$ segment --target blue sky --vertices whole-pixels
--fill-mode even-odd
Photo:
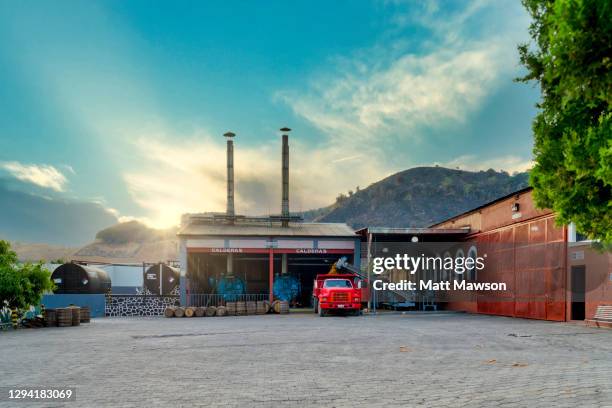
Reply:
[[[0,180],[5,188],[40,196],[48,200],[93,203],[119,220],[137,218],[161,228],[178,223],[181,213],[225,209],[224,141],[221,135],[229,129],[236,133],[237,210],[242,213],[262,214],[280,211],[280,126],[293,127],[291,142],[292,210],[305,210],[331,203],[337,194],[413,166],[438,164],[465,169],[503,169],[513,172],[530,166],[532,141],[530,126],[538,96],[537,89],[511,81],[521,73],[515,44],[527,40],[528,17],[518,1],[448,1],[444,2],[378,1],[241,2],[223,1],[153,3],[141,1],[3,3],[0,9]]]

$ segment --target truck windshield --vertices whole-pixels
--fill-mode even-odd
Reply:
[[[324,281],[324,283],[323,287],[328,288],[352,288],[352,284],[349,280],[341,279],[328,279]]]

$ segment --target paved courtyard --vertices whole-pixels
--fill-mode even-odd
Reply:
[[[0,333],[2,355],[0,387],[18,386],[77,387],[77,400],[64,406],[315,406],[319,407],[428,406],[521,406],[612,406],[612,331],[565,324],[476,315],[440,314],[395,314],[373,317],[316,317],[310,314],[273,315],[241,317],[175,319],[153,318],[117,318],[93,319],[91,324],[68,328],[53,328]]]

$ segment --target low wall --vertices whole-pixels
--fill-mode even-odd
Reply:
[[[179,302],[179,296],[171,295],[164,296],[152,295],[110,295],[106,297],[106,305],[105,316],[163,316],[166,307],[174,305]]]
[[[105,316],[105,298],[104,294],[48,294],[43,296],[42,303],[47,308],[59,308],[66,307],[72,304],[77,306],[84,307],[89,306],[91,313],[91,317],[101,317]]]

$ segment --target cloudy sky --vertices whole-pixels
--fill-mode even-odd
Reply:
[[[280,127],[291,126],[291,210],[304,210],[330,204],[338,193],[365,186],[389,174],[418,165],[438,164],[469,169],[525,170],[530,164],[532,145],[530,127],[538,90],[512,81],[520,72],[516,44],[527,40],[528,17],[518,1],[467,1],[413,2],[376,0],[372,1],[161,2],[152,7],[149,1],[93,2],[4,2],[0,8],[0,189],[32,196],[48,202],[93,205],[114,219],[141,219],[158,228],[177,224],[181,213],[225,209],[225,160],[223,132],[235,131],[237,212],[252,214],[278,213],[280,205]]]

